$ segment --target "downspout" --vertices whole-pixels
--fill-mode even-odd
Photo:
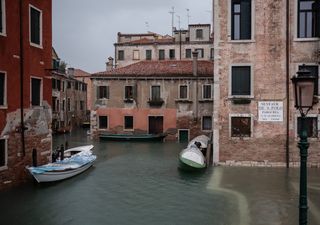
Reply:
[[[179,58],[181,61],[182,53],[181,51],[182,49],[181,50],[182,46],[181,34],[181,30],[180,28],[179,35],[179,55],[180,53]]]
[[[20,25],[20,109],[21,125],[20,129],[21,135],[21,147],[23,158],[26,154],[25,149],[25,136],[24,129],[25,131],[24,122],[24,103],[23,99],[24,87],[23,89],[24,84],[23,80],[24,70],[24,59],[23,42],[24,38],[23,33],[23,15],[22,17],[23,11],[23,0],[20,0]]]
[[[198,120],[198,63],[197,61],[198,57],[198,53],[199,52],[196,51],[192,52],[193,58],[193,67],[192,65],[193,71],[193,75],[196,79],[196,103],[195,101],[196,114],[195,119]]]
[[[289,73],[290,69],[289,64],[289,54],[290,42],[289,44],[290,38],[290,32],[289,25],[290,25],[289,21],[290,17],[290,13],[289,8],[290,10],[289,4],[289,0],[286,0],[286,75],[287,73],[286,80],[286,167],[289,168],[289,160],[290,162],[289,153],[290,155],[289,146],[289,125],[290,119],[289,121],[290,111],[289,109],[290,105],[289,86]]]

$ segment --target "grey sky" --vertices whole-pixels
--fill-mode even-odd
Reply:
[[[190,8],[190,23],[211,23],[211,14],[212,0],[113,0],[53,0],[53,44],[60,58],[64,61],[71,67],[79,68],[91,73],[105,70],[105,61],[110,56],[114,57],[114,45],[118,32],[125,33],[143,33],[147,32],[146,21],[149,25],[149,31],[155,32],[161,34],[171,34],[171,16],[169,12],[172,6],[175,7],[176,15],[179,15],[181,19],[181,28],[187,28],[187,8]],[[178,27],[178,17],[175,15],[175,26]]]

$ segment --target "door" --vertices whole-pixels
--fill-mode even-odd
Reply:
[[[187,130],[179,130],[179,142],[181,143],[188,142],[189,140],[189,131]]]
[[[163,116],[149,116],[149,134],[156,134],[163,133]]]

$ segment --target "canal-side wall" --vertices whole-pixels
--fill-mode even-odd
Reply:
[[[317,66],[319,61],[316,53],[319,48],[319,38],[297,38],[297,8],[298,0],[289,1],[289,45],[287,49],[286,22],[286,0],[263,0],[251,1],[251,23],[251,40],[231,40],[231,1],[219,0],[214,0],[214,35],[215,57],[214,63],[215,79],[219,77],[219,93],[215,93],[215,115],[219,115],[214,122],[214,142],[214,156],[220,159],[213,161],[225,165],[261,165],[269,166],[273,165],[286,166],[288,156],[290,166],[299,165],[300,156],[297,146],[298,139],[297,122],[300,113],[295,110],[290,78],[296,73],[302,64]],[[251,71],[251,95],[241,98],[231,95],[232,83],[232,68],[238,66],[249,66]],[[309,139],[310,145],[308,162],[313,166],[319,166],[320,159],[319,124],[319,115],[320,103],[314,105],[314,110],[309,112],[309,116],[315,118],[314,129],[316,133],[314,137]],[[250,118],[250,135],[243,137],[232,137],[232,117],[245,117]],[[277,105],[270,112],[275,115],[283,115],[275,121],[263,120],[261,116],[263,110],[259,106],[264,103]],[[287,50],[289,57],[289,71],[286,70]],[[289,82],[289,91],[285,88]],[[287,101],[290,102],[287,108]]]

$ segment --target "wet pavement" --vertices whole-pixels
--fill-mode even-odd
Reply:
[[[70,147],[91,143],[95,145],[94,152],[98,157],[94,166],[87,171],[75,177],[64,181],[47,184],[38,184],[31,181],[17,188],[0,192],[0,225],[7,225],[70,225],[98,225],[107,224],[114,225],[131,224],[187,225],[191,224],[202,225],[291,225],[298,224],[298,209],[299,169],[269,168],[215,167],[200,173],[187,173],[177,169],[179,152],[184,148],[186,144],[170,143],[136,143],[97,141],[91,141],[84,130],[78,130],[69,135],[62,135],[55,137],[54,147],[64,143],[67,139]],[[320,169],[308,169],[309,225],[320,225]]]

